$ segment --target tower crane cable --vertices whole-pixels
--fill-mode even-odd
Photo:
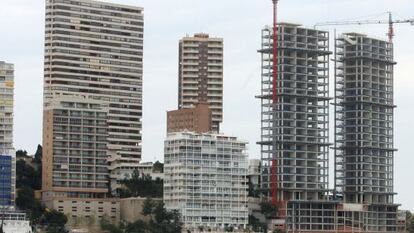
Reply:
[[[387,35],[390,43],[394,42],[393,41],[394,36],[395,38],[394,24],[398,24],[409,23],[414,26],[414,18],[412,19],[407,19],[395,20],[394,21],[392,12],[388,12],[388,19],[386,20],[370,20],[350,21],[336,21],[320,23],[315,24],[315,27],[324,26],[330,26],[334,25],[338,26],[343,25],[355,25],[376,24],[388,24],[388,31]]]

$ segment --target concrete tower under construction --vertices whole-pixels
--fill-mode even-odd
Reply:
[[[394,108],[393,89],[393,67],[395,63],[393,59],[393,44],[386,41],[371,38],[361,34],[353,33],[341,34],[336,40],[335,47],[336,56],[335,61],[336,66],[335,77],[335,187],[339,197],[346,203],[350,203],[361,210],[358,220],[364,224],[360,227],[363,232],[396,232],[396,219],[398,205],[394,204],[393,176],[394,170],[394,155],[395,151],[393,137]]]
[[[262,58],[262,84],[260,97],[262,109],[261,120],[261,139],[262,177],[262,188],[267,191],[273,205],[278,205],[278,220],[274,223],[284,229],[286,224],[291,229],[295,228],[321,230],[322,225],[316,226],[319,222],[323,222],[323,215],[316,216],[311,220],[289,218],[302,208],[311,208],[302,206],[303,201],[314,204],[326,201],[328,194],[328,163],[329,139],[328,129],[329,119],[329,54],[329,32],[305,28],[295,24],[281,23],[277,25],[277,43],[274,44],[274,31],[270,26],[262,30],[262,47],[260,51]],[[311,216],[311,212],[302,215],[302,217]],[[274,80],[276,71],[278,80]],[[275,54],[274,46],[278,47]],[[276,60],[277,66],[273,66]],[[320,206],[314,209],[324,208]],[[327,208],[333,210],[333,206]]]

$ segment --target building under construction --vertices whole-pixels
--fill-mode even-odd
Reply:
[[[272,204],[278,208],[278,213],[272,221],[272,225],[287,232],[397,232],[397,213],[398,205],[394,204],[393,179],[393,108],[393,52],[392,43],[367,37],[356,33],[344,34],[335,40],[335,181],[335,189],[332,196],[328,188],[329,118],[329,38],[328,32],[304,28],[296,24],[279,23],[277,27],[277,38],[272,27],[268,27],[262,30],[262,47],[260,51],[262,58],[262,86],[260,98],[262,107],[261,132],[262,176],[262,187],[267,193]]]
[[[395,63],[393,57],[393,43],[368,37],[364,35],[355,33],[341,34],[335,44],[335,119],[335,188],[344,203],[351,203],[360,210],[358,214],[362,225],[362,232],[397,232],[397,213],[398,205],[394,204],[393,176],[394,158],[393,123],[394,119],[393,82],[393,67]]]
[[[334,97],[335,119],[334,123],[335,141],[333,148],[335,152],[335,190],[328,190],[329,168],[329,95],[329,33],[325,31],[305,28],[299,25],[277,22],[277,0],[273,0],[274,6],[274,26],[262,29],[262,47],[259,51],[262,57],[262,85],[260,97],[262,109],[261,124],[262,186],[270,201],[277,211],[271,222],[272,227],[289,233],[302,232],[340,232],[344,233],[365,232],[373,233],[398,232],[397,215],[398,205],[394,204],[393,177],[393,112],[395,107],[393,101],[393,47],[392,43],[393,29],[390,23],[389,42],[372,38],[356,33],[343,34],[335,39],[335,84]]]
[[[262,176],[262,187],[267,191],[273,205],[278,207],[278,215],[272,224],[281,229],[288,229],[290,233],[299,230],[317,231],[334,229],[335,215],[334,208],[336,203],[328,200],[328,168],[329,138],[328,128],[329,122],[329,55],[329,32],[305,28],[295,24],[281,23],[276,25],[278,37],[274,36],[274,28],[269,27],[262,30],[262,47],[260,51],[262,58],[262,85],[260,98],[262,107],[261,134]]]

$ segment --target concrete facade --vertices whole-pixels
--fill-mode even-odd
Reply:
[[[99,226],[101,218],[104,218],[114,224],[118,224],[121,220],[120,215],[120,199],[100,198],[76,198],[65,196],[57,196],[54,194],[50,196],[46,192],[46,195],[43,195],[43,202],[47,208],[55,209],[60,212],[65,214],[68,218],[68,223],[71,227],[94,226]]]
[[[109,192],[109,182],[108,157],[112,155],[121,163],[133,166],[141,161],[142,121],[143,30],[143,8],[90,0],[46,0],[44,78],[44,107],[42,179],[43,179],[42,199],[45,204],[68,215],[71,224],[78,224],[78,219],[95,222],[105,214],[115,223],[119,223],[119,201],[106,198]],[[98,219],[92,219],[95,215]]]
[[[261,160],[259,159],[251,159],[250,161],[249,159],[248,174],[248,179],[251,191],[253,195],[253,196],[257,197],[261,189]]]
[[[43,138],[42,181],[42,188],[43,192],[56,192],[71,193],[71,196],[103,197],[108,193],[109,187],[109,175],[107,165],[107,144],[108,126],[107,121],[108,115],[108,109],[100,104],[101,102],[79,97],[70,96],[66,97],[56,98],[45,105],[44,115]]]
[[[190,132],[170,133],[165,141],[164,168],[165,175],[164,184],[164,202],[167,210],[178,210],[181,214],[185,229],[196,230],[200,227],[214,231],[222,231],[226,227],[234,227],[239,230],[246,228],[248,223],[247,194],[247,173],[248,167],[247,143],[236,138],[217,134],[199,134]]]
[[[361,214],[358,227],[365,232],[398,232],[397,213],[398,205],[393,202],[395,194],[393,185],[394,177],[394,132],[393,128],[394,116],[394,67],[393,44],[386,41],[373,38],[357,33],[347,33],[339,36],[335,43],[336,63],[335,86],[335,189],[343,202],[361,206],[364,210]]]
[[[214,131],[219,132],[219,128],[223,118],[223,39],[219,38],[213,38],[206,34],[199,33],[191,37],[187,36],[181,39],[179,43],[179,76],[178,99],[178,108],[192,108],[198,103],[208,103],[212,112],[212,127]]]
[[[42,203],[49,207],[67,215],[70,227],[99,225],[100,218],[105,217],[113,223],[118,224],[120,219],[120,207],[119,200],[107,198],[109,190],[109,174],[107,161],[108,113],[108,108],[101,105],[102,101],[94,100],[82,97],[68,96],[64,97],[57,97],[47,103],[44,112],[42,174]]]
[[[2,154],[10,154],[11,151],[14,150],[13,143],[13,123],[14,91],[14,65],[0,61],[0,123],[0,149]]]
[[[212,131],[212,112],[210,108],[208,103],[198,103],[192,108],[185,108],[177,110],[167,112],[167,133],[179,132],[184,131],[190,131],[200,133],[206,133]]]
[[[291,218],[293,213],[304,207],[311,208],[310,202],[315,203],[314,209],[324,208],[317,205],[326,201],[328,192],[328,167],[329,135],[328,131],[329,113],[328,109],[329,99],[329,32],[302,27],[298,25],[286,23],[281,23],[277,25],[278,35],[278,74],[276,86],[277,102],[273,102],[273,28],[267,26],[262,32],[262,47],[260,51],[262,58],[262,86],[260,95],[262,110],[261,140],[262,178],[262,189],[268,192],[269,199],[278,206],[278,213],[273,225],[280,229],[297,230],[321,230],[323,226],[317,224],[323,221],[324,215],[313,216],[312,222],[309,218]],[[308,202],[303,207],[300,202]]]
[[[265,28],[262,33],[262,92],[260,96],[262,103],[262,139],[260,143],[262,150],[262,188],[268,191],[269,202],[274,200],[279,212],[269,220],[270,228],[293,233],[298,232],[324,232],[328,233],[341,232],[368,232],[373,233],[398,232],[399,224],[397,214],[398,205],[394,204],[393,178],[393,155],[395,151],[393,144],[393,110],[395,106],[393,102],[393,44],[356,33],[341,34],[335,41],[335,146],[335,191],[328,190],[328,162],[329,86],[328,76],[329,70],[329,37],[327,32],[304,28],[291,24],[281,23],[277,25],[278,35],[278,70],[273,67],[273,28]],[[276,89],[277,101],[274,101],[273,73],[277,71]]]
[[[97,1],[85,0],[46,0],[46,14],[44,80],[44,99],[45,103],[61,95],[82,95],[95,100],[99,100],[107,104],[109,109],[108,116],[108,149],[116,149],[123,160],[132,163],[140,162],[141,156],[142,116],[143,32],[143,8]]]
[[[151,220],[149,216],[144,216],[142,213],[143,208],[145,201],[148,198],[135,197],[133,198],[125,198],[120,200],[121,218],[124,221],[132,223],[139,220],[147,221]],[[157,201],[162,202],[163,200],[159,198],[150,199],[153,201]]]
[[[14,208],[16,192],[15,181],[16,183],[16,159],[13,144],[13,136],[14,92],[14,65],[6,62],[0,61],[0,167],[1,171],[0,184],[0,207],[10,209]]]

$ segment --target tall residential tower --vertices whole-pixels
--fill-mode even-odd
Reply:
[[[46,0],[46,23],[44,77],[44,103],[60,95],[81,95],[108,103],[108,150],[114,149],[125,161],[133,163],[139,162],[141,157],[142,113],[143,33],[143,8],[130,6],[87,0]]]
[[[13,145],[13,128],[14,84],[14,65],[1,61],[0,62],[0,138],[0,208],[13,208],[15,201],[15,192],[16,162],[15,153]]]
[[[212,112],[212,129],[218,133],[223,118],[223,39],[219,38],[213,38],[206,34],[196,34],[192,37],[186,36],[179,41],[179,71],[178,102],[178,108],[192,108],[198,103],[208,103]]]
[[[90,0],[46,0],[46,11],[44,83],[43,162],[43,201],[48,206],[69,215],[72,223],[78,219],[90,221],[94,218],[101,218],[105,214],[114,222],[119,221],[119,202],[113,199],[108,199],[110,173],[107,160],[112,156],[126,166],[135,167],[141,159],[143,46],[143,8]]]

